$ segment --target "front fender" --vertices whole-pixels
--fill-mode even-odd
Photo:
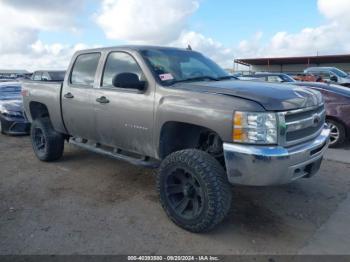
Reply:
[[[160,133],[164,124],[168,122],[179,122],[207,128],[217,133],[223,142],[232,142],[232,126],[233,114],[235,110],[250,111],[265,111],[260,105],[252,101],[224,95],[204,93],[200,93],[169,90],[167,94],[159,98],[156,109],[155,121],[156,125],[155,140],[155,144],[156,148],[159,148]]]

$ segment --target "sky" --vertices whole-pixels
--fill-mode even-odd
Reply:
[[[276,57],[306,55],[321,55],[350,53],[350,0],[344,0],[251,0],[247,1],[237,0],[69,0],[62,1],[51,0],[0,0],[0,69],[25,69],[29,70],[48,69],[65,69],[75,51],[88,48],[126,44],[142,44],[184,47],[190,44],[192,48],[205,54],[225,68],[233,67],[233,58]]]

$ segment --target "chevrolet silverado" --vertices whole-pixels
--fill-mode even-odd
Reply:
[[[122,46],[79,51],[72,58],[63,83],[25,81],[22,92],[26,115],[31,123],[31,137],[34,152],[39,159],[47,162],[59,159],[63,153],[65,140],[76,146],[135,164],[158,169],[157,176],[157,186],[162,206],[172,221],[189,231],[200,232],[209,230],[222,221],[229,212],[231,204],[231,184],[265,186],[289,183],[299,178],[309,178],[319,170],[323,155],[329,143],[329,130],[325,124],[325,110],[322,95],[317,91],[296,86],[237,80],[211,60],[198,52],[185,49],[145,46]]]

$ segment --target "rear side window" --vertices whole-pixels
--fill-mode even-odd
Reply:
[[[91,53],[89,54],[83,54],[78,56],[74,64],[71,76],[71,84],[76,85],[92,86],[94,82],[95,76],[99,61],[100,57],[100,53]]]
[[[45,81],[49,81],[50,79],[50,77],[48,73],[47,72],[43,72],[42,76],[42,80]]]
[[[40,72],[36,72],[34,75],[33,80],[36,81],[40,81],[41,79],[41,77],[42,73]]]

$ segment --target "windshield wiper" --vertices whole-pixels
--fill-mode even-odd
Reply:
[[[219,79],[211,76],[201,76],[197,77],[194,77],[180,80],[176,80],[172,83],[175,83],[173,84],[182,82],[199,81],[208,80],[215,81],[219,81]]]

